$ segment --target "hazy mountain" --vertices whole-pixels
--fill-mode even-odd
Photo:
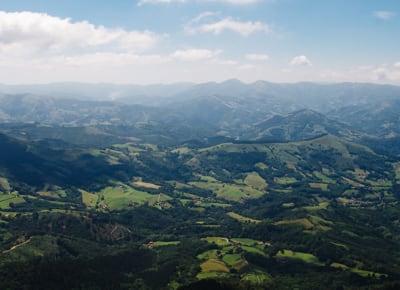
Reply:
[[[368,133],[388,138],[396,137],[400,136],[400,97],[393,100],[384,100],[377,102],[372,101],[367,103],[343,107],[330,112],[329,115],[343,121],[352,126]]]
[[[96,84],[84,83],[77,83],[71,82],[69,83],[57,83],[43,84],[21,85],[10,85],[0,84],[0,92],[7,94],[29,94],[40,95],[57,98],[85,100],[104,101],[119,100],[130,103],[139,103],[158,102],[160,98],[171,96],[176,94],[194,85],[191,83],[179,83],[167,85],[162,84],[146,85],[112,84],[100,83]]]
[[[252,138],[256,139],[263,140],[288,141],[295,141],[308,139],[327,134],[349,138],[355,135],[350,126],[330,119],[320,113],[307,109],[296,111],[287,115],[276,115],[256,124],[255,126],[257,135]]]
[[[96,135],[80,130],[87,138],[82,138],[82,144],[94,144],[93,140],[99,140],[98,144],[109,144],[111,140],[120,140],[111,130],[104,131],[107,126],[120,126],[125,137],[144,140],[162,140],[156,136],[163,136],[163,142],[180,142],[192,139],[200,139],[216,135],[234,138],[254,140],[258,139],[287,141],[292,140],[301,140],[327,133],[340,136],[354,136],[356,130],[369,134],[395,138],[400,133],[398,111],[400,95],[400,88],[395,86],[350,83],[332,84],[299,83],[295,84],[278,84],[261,81],[250,84],[246,84],[236,80],[230,80],[223,83],[187,84],[144,86],[65,84],[43,85],[34,86],[34,90],[44,92],[53,90],[54,96],[31,94],[0,94],[0,119],[4,122],[20,122],[29,123],[36,122],[42,125],[77,127],[97,127]],[[41,137],[73,136],[66,131],[61,134],[55,132],[61,129],[43,128],[33,130],[30,136],[40,133]],[[126,94],[107,101],[95,100],[105,98],[106,93],[118,88],[124,89]],[[146,94],[144,104],[134,104],[141,93]],[[15,86],[13,90],[22,90],[31,88]],[[96,91],[103,91],[101,97],[96,98]],[[74,94],[75,98],[65,98],[69,94]],[[67,138],[72,141],[80,138]],[[328,118],[321,114],[327,114]]]

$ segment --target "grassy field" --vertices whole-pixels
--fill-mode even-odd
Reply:
[[[160,186],[152,183],[140,181],[135,181],[131,183],[133,184],[132,185],[136,187],[147,189],[152,189],[157,190],[161,187]]]
[[[259,162],[260,163],[256,163],[255,166],[257,168],[261,170],[267,170],[268,168],[268,167],[265,163]]]
[[[223,256],[223,262],[229,266],[233,266],[239,262],[242,261],[242,258],[240,254],[227,254]]]
[[[307,253],[300,252],[296,252],[289,250],[282,250],[278,252],[276,256],[278,258],[283,258],[294,259],[302,261],[306,263],[308,263],[322,266],[324,264],[320,262],[317,257],[311,254]]]
[[[131,206],[140,205],[146,203],[150,205],[155,205],[159,202],[165,202],[171,199],[169,196],[162,194],[151,194],[144,191],[141,191],[124,184],[119,184],[115,186],[110,186],[105,188],[98,193],[100,197],[100,203],[101,207],[110,209],[111,210],[116,210],[126,208]]]
[[[233,219],[234,219],[240,222],[245,223],[259,223],[262,221],[260,220],[254,219],[247,217],[241,215],[234,212],[228,212],[227,215]]]
[[[267,282],[272,280],[271,276],[264,272],[258,271],[254,271],[245,274],[241,276],[241,280],[244,281],[248,282],[252,284],[261,285],[266,283]]]
[[[320,179],[323,183],[334,184],[335,182],[334,180],[330,178],[326,175],[321,172],[317,171],[314,171],[313,174],[316,178]]]
[[[319,189],[323,191],[328,191],[328,184],[322,183],[309,183],[310,188],[315,189]]]
[[[202,270],[197,277],[202,279],[210,277],[204,273],[219,273],[229,271],[233,269],[242,273],[248,271],[252,271],[247,278],[249,283],[258,281],[256,275],[263,273],[254,272],[254,270],[245,259],[244,253],[246,252],[265,256],[264,249],[265,245],[263,242],[247,238],[234,238],[230,239],[223,237],[208,237],[204,239],[210,243],[216,244],[219,248],[206,251],[198,255],[197,258],[202,261],[201,268]],[[259,279],[262,279],[260,275]]]
[[[264,250],[265,245],[263,242],[251,239],[245,238],[234,238],[230,239],[223,237],[208,237],[204,238],[207,242],[215,244],[221,248],[219,253],[225,254],[229,251],[235,248],[240,248],[247,252],[261,255],[265,255]],[[218,256],[216,252],[211,251],[207,251],[202,254],[198,258],[205,258],[205,257],[209,258]]]
[[[316,211],[323,210],[327,209],[330,203],[327,201],[323,201],[325,202],[321,202],[317,205],[313,206],[309,206],[303,207],[305,210],[309,211],[313,212],[311,211]]]
[[[242,270],[244,268],[248,265],[248,262],[239,254],[225,254],[222,259],[224,263],[230,267],[235,269],[238,271]]]
[[[268,185],[266,181],[257,173],[256,172],[252,172],[252,173],[247,174],[246,178],[244,179],[244,183],[249,186],[261,191],[262,191],[266,189]]]
[[[302,226],[303,228],[308,230],[313,228],[314,226],[314,225],[309,219],[305,218],[299,218],[301,219],[285,220],[275,222],[275,225],[295,225]]]
[[[196,277],[198,280],[207,279],[211,279],[226,278],[230,277],[230,275],[229,273],[221,272],[201,272],[197,274]]]
[[[230,242],[228,238],[222,237],[207,237],[203,239],[207,241],[207,242],[216,244],[218,246],[229,246],[230,244]]]
[[[245,246],[255,246],[263,244],[261,241],[253,240],[255,239],[243,238],[232,238],[231,241],[237,243],[238,243]]]
[[[197,256],[198,259],[200,260],[217,259],[222,255],[218,253],[221,251],[215,249],[213,250],[209,250],[198,255]]]
[[[290,185],[297,182],[297,179],[296,179],[292,177],[275,177],[274,180],[274,182],[280,185]]]
[[[252,187],[245,185],[224,183],[220,182],[213,178],[208,176],[202,176],[200,181],[190,182],[189,184],[196,187],[203,189],[210,190],[215,193],[216,197],[231,201],[242,201],[246,199],[256,198],[261,197],[264,193]]]
[[[378,190],[382,188],[388,188],[392,186],[392,182],[390,180],[384,179],[379,179],[377,180],[366,180],[366,184],[367,183],[371,186],[377,189]]]
[[[221,261],[216,259],[209,259],[201,264],[200,267],[202,272],[222,272],[229,273],[229,269],[224,262]]]
[[[331,267],[345,271],[349,271],[353,273],[357,274],[362,277],[366,278],[367,277],[374,277],[378,278],[387,277],[387,276],[388,275],[375,272],[364,270],[356,268],[349,267],[346,265],[339,263],[338,263],[335,262],[330,265]]]
[[[309,232],[326,231],[330,230],[332,225],[334,224],[330,221],[326,220],[316,215],[309,215],[306,217],[297,219],[289,220],[283,220],[275,222],[274,224],[283,226],[288,225],[295,225],[303,227],[304,230]],[[315,210],[315,207],[312,207],[311,210]]]
[[[263,256],[265,256],[265,254],[263,250],[262,250],[260,246],[248,246],[244,245],[240,247],[245,251],[249,253],[256,254]]]
[[[181,147],[179,147],[171,151],[173,153],[177,153],[181,155],[190,153],[191,151],[191,149],[185,146]]]
[[[10,204],[17,204],[25,202],[25,201],[21,196],[16,193],[12,193],[8,194],[0,194],[0,209],[10,209]]]
[[[281,205],[282,207],[287,209],[290,208],[294,208],[295,207],[295,203],[291,202],[287,203],[284,203]]]
[[[172,246],[176,246],[180,244],[180,241],[156,241],[153,243],[153,247],[157,248],[158,247]]]
[[[90,207],[95,207],[97,203],[98,199],[98,195],[88,192],[84,190],[80,190],[82,198],[82,202],[85,206]]]

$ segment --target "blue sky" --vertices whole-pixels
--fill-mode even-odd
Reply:
[[[348,81],[378,82],[400,84],[400,0],[331,0],[143,0],[139,1],[121,0],[114,1],[40,0],[1,0],[0,6],[0,80],[7,83],[37,83],[63,81],[136,83],[150,83],[186,81],[220,81],[231,78],[237,78],[249,82],[261,79],[280,82],[317,81],[325,82]]]

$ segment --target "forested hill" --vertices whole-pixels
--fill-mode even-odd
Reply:
[[[396,104],[400,98],[398,87],[363,84],[273,84],[265,82],[246,84],[233,80],[224,83],[188,84],[162,87],[119,87],[127,90],[119,99],[109,100],[107,95],[113,87],[78,86],[72,93],[61,94],[58,85],[26,87],[32,91],[28,94],[19,87],[3,87],[4,93],[0,99],[0,264],[0,289],[86,289],[327,289],[396,289],[400,287],[400,122]],[[86,89],[86,98],[80,95],[82,87]],[[93,98],[99,92],[101,100]]]

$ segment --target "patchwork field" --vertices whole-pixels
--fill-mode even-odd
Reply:
[[[237,272],[243,273],[241,278],[252,283],[258,283],[265,278],[267,274],[263,272],[254,271],[254,270],[245,259],[244,255],[246,252],[258,255],[266,256],[265,255],[264,249],[267,244],[256,240],[244,238],[234,238],[230,239],[225,237],[206,237],[205,240],[218,246],[218,249],[214,249],[206,251],[198,255],[197,257],[201,262],[201,272],[196,276],[200,279],[208,278],[209,276],[204,273],[224,272],[228,273],[233,269]]]
[[[235,201],[239,202],[246,199],[257,198],[261,197],[264,193],[250,186],[238,184],[233,184],[223,183],[211,177],[206,177],[202,176],[200,181],[190,182],[189,184],[196,187],[203,189],[210,190],[219,198],[224,199],[230,201]]]
[[[0,192],[0,209],[10,209],[13,204],[25,203],[24,202],[26,201],[18,194],[14,193],[6,194],[1,194]]]
[[[125,184],[121,183],[115,186],[110,186],[105,188],[99,192],[97,194],[100,200],[99,205],[101,208],[113,210],[117,210],[142,204],[147,203],[150,205],[158,205],[162,203],[166,202],[172,198],[164,194],[151,194],[147,192],[135,189]]]

